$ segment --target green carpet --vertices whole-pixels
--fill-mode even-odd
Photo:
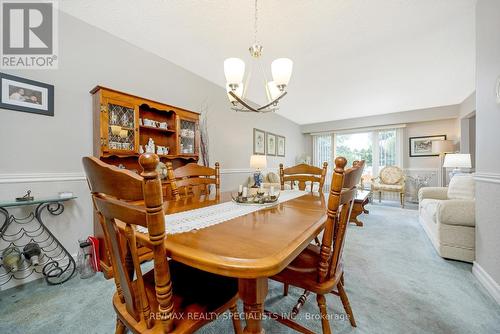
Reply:
[[[358,325],[357,329],[351,328],[338,297],[331,295],[327,297],[329,312],[338,318],[330,323],[334,333],[486,333],[500,333],[500,308],[472,276],[470,264],[442,259],[438,256],[418,223],[416,211],[377,205],[369,205],[370,214],[359,217],[366,223],[364,227],[350,226],[345,248],[346,288]],[[77,277],[61,286],[47,286],[44,281],[38,281],[0,293],[0,333],[48,333],[114,333],[115,317],[111,303],[111,297],[114,291],[114,283],[97,275],[90,280],[82,280]],[[270,281],[270,288],[265,308],[277,312],[289,312],[302,291],[291,287],[289,297],[282,297],[282,285]],[[315,297],[311,295],[299,317],[299,322],[317,333],[321,333],[320,321],[315,319],[318,313]],[[203,328],[199,333],[232,333],[231,321],[219,319]],[[267,333],[292,333],[294,332],[272,320],[265,320],[264,325]]]

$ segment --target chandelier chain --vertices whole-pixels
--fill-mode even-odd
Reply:
[[[255,8],[254,25],[254,43],[257,44],[257,34],[258,30],[257,26],[258,20],[258,7],[257,0],[255,0]]]

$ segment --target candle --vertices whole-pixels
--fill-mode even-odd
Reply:
[[[263,193],[264,192],[264,188],[262,183],[261,182],[259,189],[259,193]]]
[[[242,186],[240,183],[238,192],[241,193],[242,193],[243,189],[243,184]]]
[[[242,197],[247,197],[248,188],[247,187],[243,187],[242,192]]]
[[[274,196],[274,186],[270,186],[269,194],[270,196]]]

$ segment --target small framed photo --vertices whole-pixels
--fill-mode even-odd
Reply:
[[[446,140],[446,135],[437,135],[433,136],[411,137],[409,139],[409,157],[426,157],[437,156],[439,155],[432,152],[432,142],[438,140]]]
[[[276,156],[276,135],[268,132],[266,132],[266,154],[270,156]]]
[[[254,155],[265,155],[266,151],[265,150],[266,146],[265,135],[265,131],[264,131],[254,128],[253,131],[253,150]]]
[[[277,156],[284,157],[285,157],[285,138],[286,137],[277,135]]]
[[[39,114],[49,116],[54,116],[54,86],[40,82],[27,79],[2,73],[0,73],[1,95],[0,104],[0,108],[8,109],[23,112]]]

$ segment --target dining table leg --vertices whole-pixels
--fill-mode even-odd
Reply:
[[[239,295],[243,302],[244,306],[244,313],[246,324],[244,331],[245,334],[264,334],[265,332],[262,326],[262,322],[264,315],[264,303],[268,290],[268,278],[257,278],[255,279],[239,279]]]

